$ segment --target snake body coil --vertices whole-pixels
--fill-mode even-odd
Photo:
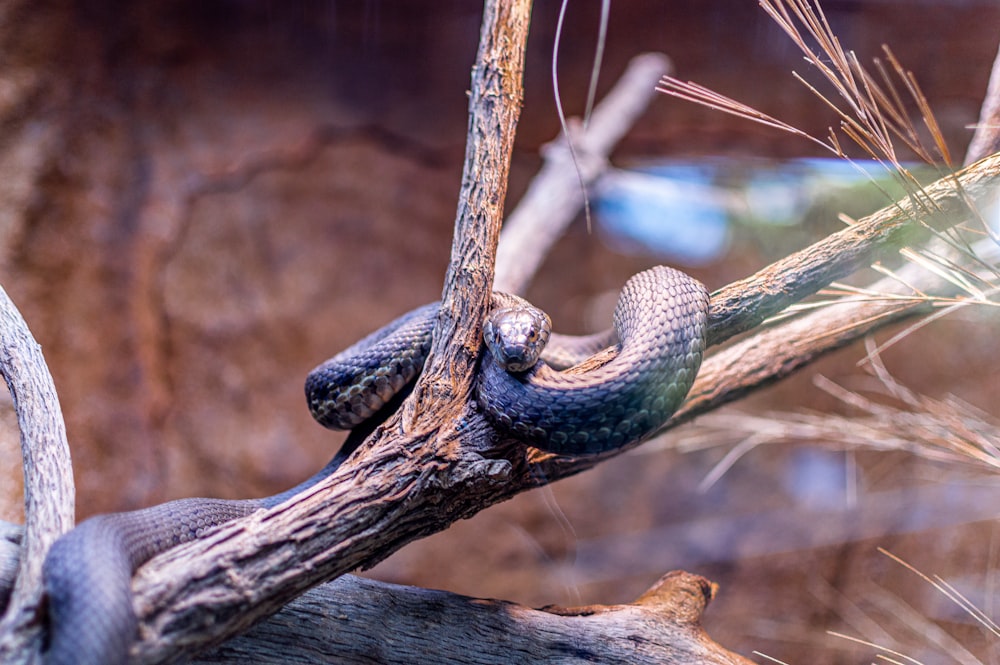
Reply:
[[[708,296],[702,284],[675,270],[659,266],[632,277],[623,289],[614,316],[613,331],[581,338],[561,336],[533,324],[548,317],[527,313],[527,304],[511,296],[494,294],[495,315],[485,324],[489,345],[494,351],[484,355],[477,386],[477,399],[486,416],[501,430],[532,445],[565,455],[607,452],[647,436],[665,422],[682,403],[699,368],[705,343]],[[158,553],[195,538],[211,528],[254,511],[276,505],[332,473],[343,459],[340,453],[322,471],[295,488],[266,499],[238,501],[188,498],[133,512],[97,516],[86,521],[54,543],[42,569],[49,602],[49,645],[44,657],[46,665],[124,665],[137,630],[129,581],[135,569]],[[306,380],[306,394],[312,416],[324,426],[336,429],[358,428],[350,436],[363,438],[361,430],[372,427],[370,418],[385,407],[393,408],[421,369],[429,349],[438,306],[434,303],[412,311],[317,367]],[[546,338],[549,342],[536,365],[537,350]],[[518,340],[503,339],[499,332],[514,331]]]
[[[538,447],[560,454],[601,453],[631,443],[656,430],[676,411],[690,389],[701,362],[705,341],[708,295],[703,286],[683,273],[662,266],[634,275],[622,289],[613,317],[617,352],[604,363],[580,373],[557,370],[542,362],[523,374],[510,373],[498,364],[492,354],[485,358],[480,377],[478,398],[488,417],[503,430]]]

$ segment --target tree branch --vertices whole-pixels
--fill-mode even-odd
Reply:
[[[462,413],[471,402],[475,366],[481,344],[481,325],[490,297],[495,250],[499,232],[515,126],[521,105],[523,58],[530,13],[529,1],[486,1],[479,53],[473,74],[468,145],[452,253],[431,353],[410,399],[336,472],[300,498],[231,526],[241,533],[222,531],[206,540],[191,544],[197,549],[226,541],[237,546],[227,554],[216,551],[204,558],[186,547],[177,559],[168,552],[135,600],[145,638],[139,651],[141,662],[154,662],[176,656],[178,644],[187,653],[243,630],[255,620],[273,612],[307,588],[361,566],[370,566],[410,541],[478,510],[459,498],[465,493],[475,496],[504,484],[510,465],[501,460],[485,460],[475,451],[489,449],[490,431],[481,418],[469,428]],[[282,561],[273,572],[284,568],[289,574],[257,579],[252,588],[242,585],[251,578],[228,574],[247,553],[245,537],[255,541],[250,550],[266,550]],[[228,576],[234,595],[210,593],[222,602],[191,606],[191,586],[171,582],[178,566],[188,572],[182,576],[204,588]],[[183,618],[163,612],[181,598],[194,612]],[[464,437],[470,434],[477,445],[463,447]],[[195,632],[198,642],[187,641]]]
[[[436,530],[528,488],[582,471],[613,455],[575,458],[554,456],[508,440],[497,442],[481,415],[470,405],[447,431],[442,425],[433,436],[421,439],[391,423],[381,430],[389,441],[349,460],[327,483],[271,511],[259,513],[225,527],[205,539],[166,553],[141,569],[134,584],[142,626],[141,662],[152,662],[170,652],[165,646],[195,632],[214,641],[240,630],[318,580],[377,562],[405,543]],[[795,274],[808,276],[815,292],[833,273],[809,268],[819,255],[836,264],[838,253],[860,243],[869,257],[900,242],[905,216],[897,219],[897,211],[910,205],[904,201],[812,246],[740,283],[747,301],[768,309],[775,300],[788,301],[783,285],[796,284]],[[965,171],[957,179],[971,202],[987,194],[998,173],[1000,157],[984,160]],[[948,223],[958,223],[972,214],[958,203],[952,176],[926,190],[938,205],[933,209],[951,212]],[[716,374],[710,357],[699,377],[711,377],[710,393],[734,379],[736,371],[723,365]],[[765,385],[784,371],[783,365],[770,364],[767,372],[753,374],[752,386]],[[810,332],[815,347],[799,347],[789,354],[812,358],[827,348]],[[700,411],[687,407],[668,428]],[[709,378],[699,378],[692,400],[697,401]],[[795,272],[796,258],[807,265],[804,273]],[[739,315],[738,322],[759,316],[753,313]],[[718,299],[736,288],[730,286],[716,294]],[[936,224],[945,224],[939,215],[933,215]],[[805,289],[795,288],[801,298]]]
[[[17,577],[0,629],[0,661],[7,663],[22,662],[37,650],[41,635],[38,614],[42,593],[41,566],[49,547],[61,534],[72,528],[74,517],[74,489],[71,462],[62,413],[52,378],[40,348],[17,309],[4,290],[0,288],[0,368],[12,396],[20,430],[24,474],[26,526],[20,548],[21,553]]]
[[[633,603],[627,605],[532,609],[503,601],[475,599],[445,592],[388,584],[347,575],[304,594],[275,615],[212,652],[197,657],[192,664],[251,662],[265,664],[332,662],[346,664],[370,664],[375,654],[379,663],[454,663],[459,653],[464,663],[530,663],[564,661],[632,664],[695,663],[699,665],[751,665],[748,661],[719,647],[704,635],[698,620],[714,593],[714,587],[704,578],[681,572],[669,573]]]
[[[439,417],[420,419],[425,422],[448,419],[462,408],[470,395],[482,337],[482,323],[488,311],[492,289],[495,258],[507,189],[510,162],[523,95],[523,67],[531,8],[530,0],[510,2],[487,0],[470,95],[470,115],[464,167],[450,261],[445,280],[431,351],[412,397],[403,407],[404,430],[416,429],[419,415],[428,410],[440,411]],[[449,406],[454,408],[449,414],[444,411]]]
[[[709,345],[718,344],[757,325],[826,285],[871,264],[886,254],[929,238],[933,229],[942,230],[967,221],[979,219],[973,206],[993,195],[1000,170],[1000,155],[992,155],[954,175],[944,177],[915,194],[883,209],[836,233],[767,267],[750,277],[727,286],[713,294],[709,322]]]
[[[885,253],[899,250],[904,242],[922,240],[931,233],[928,224],[940,229],[979,219],[978,208],[993,198],[1000,178],[1000,155],[994,155],[924,188],[925,203],[917,208],[909,198],[890,205],[853,225],[715,292],[710,302],[709,341],[717,345],[857,269],[871,264]],[[717,407],[780,380],[824,354],[856,340],[874,330],[926,310],[925,304],[888,301],[845,305],[790,320],[760,332],[706,358],[683,406],[652,438]],[[551,481],[589,468],[600,460],[552,456],[538,452],[532,472]]]

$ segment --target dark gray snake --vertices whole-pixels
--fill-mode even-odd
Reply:
[[[658,266],[632,277],[622,290],[614,315],[614,327],[610,332],[576,339],[548,333],[546,316],[510,295],[495,294],[493,314],[483,327],[489,353],[484,353],[477,386],[477,400],[487,418],[503,433],[555,453],[573,455],[607,452],[651,434],[677,410],[687,393],[699,368],[705,343],[708,296],[703,286],[681,272]],[[333,472],[361,440],[402,401],[427,356],[438,306],[433,304],[412,311],[317,367],[306,380],[306,394],[311,412],[320,423],[330,428],[353,429],[343,448],[325,468],[300,485],[276,496],[253,500],[184,499],[129,513],[102,515],[87,520],[54,543],[42,570],[48,599],[48,642],[44,657],[46,665],[124,665],[137,630],[130,585],[134,569],[162,551],[191,540],[222,523],[280,503]]]

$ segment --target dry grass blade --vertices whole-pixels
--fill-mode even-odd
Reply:
[[[974,620],[994,636],[1000,637],[1000,627],[989,617],[963,595],[957,592],[952,585],[946,582],[938,575],[930,576],[921,571],[901,558],[885,549],[880,547],[878,551],[892,560],[918,576],[959,607]]]
[[[838,103],[796,73],[792,74],[835,113],[839,121],[839,130],[863,151],[865,155],[881,163],[899,178],[908,191],[920,191],[919,183],[901,164],[894,141],[894,136],[922,160],[932,163],[940,160],[950,170],[952,161],[938,124],[912,73],[904,69],[888,47],[884,47],[888,68],[879,60],[874,60],[878,78],[869,73],[854,53],[844,49],[831,27],[818,0],[760,0],[761,7],[803,53],[807,62],[833,87]],[[696,84],[666,77],[657,89],[668,94],[806,138],[838,156],[848,157],[832,128],[828,140],[817,138],[769,115]],[[898,86],[893,81],[893,75],[900,80],[933,139],[934,149],[926,147],[910,117]],[[809,45],[818,45],[818,52]]]
[[[754,651],[753,654],[769,661],[778,665],[789,665],[789,664],[781,660],[768,655],[758,651]]]
[[[949,659],[961,665],[982,665],[981,661],[958,640],[936,623],[895,594],[875,584],[871,584],[864,594],[865,599],[898,624],[900,628],[924,645],[931,646],[943,653],[947,654]]]
[[[706,436],[719,444],[731,445],[732,449],[704,480],[702,485],[714,483],[743,455],[757,446],[785,442],[808,442],[845,449],[873,449],[887,451],[903,451],[937,462],[977,467],[994,472],[1000,468],[1000,449],[996,444],[996,433],[1000,428],[1000,423],[990,416],[954,397],[937,399],[917,393],[896,381],[881,362],[876,349],[869,344],[869,370],[878,380],[877,389],[869,389],[866,394],[848,389],[821,376],[815,378],[817,387],[839,400],[853,412],[850,417],[836,414],[774,412],[758,415],[731,412],[704,416],[698,421]]]
[[[923,665],[922,662],[906,655],[873,642],[833,631],[828,631],[828,634],[837,637],[872,648],[881,652],[878,657],[886,662],[897,663],[901,665],[908,663],[915,665]],[[897,660],[890,657],[893,656],[903,660]]]
[[[836,153],[836,148],[809,134],[752,107],[693,82],[685,82],[670,76],[664,76],[655,90],[683,100],[692,102],[770,127],[796,135],[811,141],[821,146],[825,149]]]
[[[835,95],[827,95],[796,72],[791,74],[830,109],[838,120],[838,129],[830,128],[827,138],[819,138],[759,110],[694,83],[667,77],[661,80],[658,91],[804,138],[839,157],[851,161],[840,137],[844,137],[867,157],[884,168],[907,194],[915,209],[926,215],[940,213],[919,180],[902,162],[897,149],[898,142],[921,160],[936,166],[938,176],[952,172],[953,162],[939,125],[913,73],[904,68],[888,46],[883,46],[884,59],[874,59],[874,75],[868,71],[853,52],[845,50],[831,28],[818,0],[760,0],[760,5],[801,51],[810,65],[835,91]],[[958,234],[941,238],[973,263],[984,266],[968,248],[967,242]],[[977,212],[980,232],[1000,243],[1000,233]],[[911,119],[915,115],[921,117],[925,130],[920,132]],[[888,201],[896,199],[870,178],[885,194]],[[961,270],[954,261],[949,271]],[[930,144],[923,138],[929,134]]]
[[[903,68],[887,45],[882,47],[896,74],[907,84],[907,88],[911,96],[916,103],[921,116],[935,143],[940,157],[949,168],[954,164],[939,126],[927,100],[919,86],[913,73]]]
[[[924,191],[920,181],[904,164],[897,148],[898,142],[919,159],[937,168],[939,177],[952,171],[954,164],[939,124],[913,73],[904,68],[888,46],[883,46],[884,60],[874,58],[874,75],[867,70],[853,51],[845,50],[833,32],[818,0],[760,0],[759,4],[801,51],[810,65],[836,92],[832,95],[826,94],[797,73],[791,74],[830,109],[837,117],[837,130],[831,127],[827,137],[819,138],[770,115],[697,84],[668,77],[662,79],[656,91],[689,101],[804,138],[837,156],[851,161],[840,136],[846,137],[867,158],[876,162],[897,181],[917,208],[925,213],[939,212]],[[1000,243],[1000,233],[980,217],[980,230]],[[920,131],[911,119],[915,114],[921,118],[925,131]]]

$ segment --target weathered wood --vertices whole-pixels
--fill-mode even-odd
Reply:
[[[749,661],[716,645],[702,631],[699,618],[715,594],[715,587],[702,577],[678,571],[667,574],[632,603],[612,606],[594,605],[576,608],[550,607],[534,609],[499,600],[472,598],[453,593],[392,584],[348,575],[310,590],[244,634],[218,648],[195,658],[190,663],[372,663],[452,663],[459,653],[467,663],[532,663],[564,658],[568,662],[633,663],[688,663],[728,665],[746,665]],[[22,528],[0,521],[0,534],[19,534]],[[0,569],[17,558],[0,548]]]
[[[714,644],[702,631],[699,620],[715,589],[705,578],[681,572],[669,573],[633,603],[624,605],[533,609],[502,601],[470,598],[451,593],[388,584],[347,575],[303,595],[247,633],[192,661],[197,664],[247,662],[266,664],[329,662],[367,664],[452,663],[511,664],[543,662],[629,664],[749,665],[749,661]]]
[[[144,567],[136,578],[137,608],[143,620],[142,662],[154,662],[164,646],[181,638],[174,630],[199,633],[215,640],[236,632],[318,580],[377,562],[405,543],[531,487],[587,469],[610,455],[581,458],[560,457],[523,447],[512,441],[499,441],[471,404],[459,420],[461,430],[427,432],[422,439],[390,423],[383,430],[384,439],[347,463],[323,485],[268,513],[259,513],[222,529],[211,537],[165,554]],[[862,224],[802,251],[808,256],[825,256],[827,261],[835,261],[844,244],[853,245],[866,238],[872,248],[899,240],[878,223]],[[781,270],[767,269],[743,283],[748,303],[786,298],[781,285],[795,282],[795,256],[780,262]],[[991,158],[971,167],[960,179],[968,193],[987,191],[987,178],[995,178],[999,158]],[[808,344],[822,344],[824,338],[811,329],[793,353],[809,358],[815,357]],[[713,374],[711,357],[701,373],[717,385],[728,386],[733,368]],[[774,379],[767,371],[754,371],[752,385],[765,385]],[[943,183],[927,190],[945,198],[954,197]],[[819,279],[808,263],[802,278]],[[893,218],[891,208],[872,219]],[[775,371],[782,368],[769,360],[764,370]],[[863,329],[853,322],[853,339]],[[788,340],[777,339],[773,348],[780,348]],[[813,292],[826,283],[813,281]],[[679,414],[678,423],[691,412]]]
[[[573,608],[552,606],[535,609],[500,600],[472,598],[453,593],[398,585],[347,575],[310,590],[243,634],[187,662],[193,663],[299,663],[306,665],[319,662],[356,663],[454,663],[459,653],[464,663],[530,663],[551,661],[646,664],[671,663],[690,665],[749,665],[749,661],[718,646],[702,630],[699,619],[716,592],[714,585],[700,576],[677,571],[667,574],[632,603],[612,606],[596,605]],[[0,520],[0,571],[17,564],[17,547],[3,548],[4,543],[18,541],[24,528]]]
[[[531,1],[502,2],[487,0],[471,86],[466,151],[450,260],[446,276],[431,350],[413,393],[402,407],[402,433],[424,433],[445,422],[454,427],[472,389],[482,336],[482,323],[488,310],[492,288],[497,245],[503,217],[511,155],[523,97],[523,77],[525,50],[531,11]]]
[[[17,309],[4,290],[0,287],[0,368],[12,396],[20,430],[25,486],[25,504],[26,526],[22,541],[17,578],[0,629],[0,661],[7,663],[26,662],[32,652],[37,652],[41,636],[38,614],[42,596],[41,569],[45,554],[53,542],[73,525],[75,504],[71,461],[62,414],[52,378],[41,350]]]
[[[954,175],[943,177],[920,192],[884,208],[852,225],[774,263],[750,277],[733,283],[713,294],[709,322],[709,344],[717,344],[748,330],[826,285],[871,264],[884,255],[930,237],[932,229],[942,230],[976,218],[977,213],[969,207],[993,195],[1000,170],[1000,153],[985,158]]]

